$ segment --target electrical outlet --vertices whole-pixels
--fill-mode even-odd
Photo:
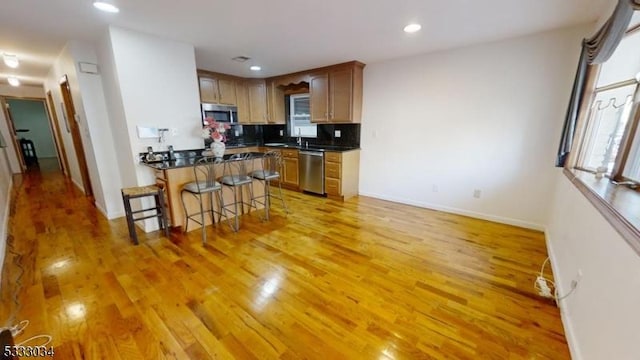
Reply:
[[[576,280],[572,280],[571,283],[571,288],[574,289],[577,287],[578,283],[578,281]]]
[[[238,137],[240,133],[239,132],[238,130],[235,130],[234,133],[236,137]]]
[[[481,196],[481,190],[479,189],[475,189],[473,193],[473,197],[476,198],[480,198]]]
[[[334,135],[336,138],[340,138],[341,136],[341,130],[336,130],[334,131]]]
[[[374,130],[372,132],[372,138],[377,138],[377,132],[378,131]]]
[[[283,130],[279,130],[279,135],[282,136],[284,135],[284,131]]]
[[[435,184],[433,184],[432,187],[432,192],[437,193],[439,190],[437,185]]]
[[[171,135],[174,136],[178,136],[179,134],[179,132],[177,128],[172,128],[171,131]]]

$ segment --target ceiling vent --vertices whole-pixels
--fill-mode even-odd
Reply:
[[[251,59],[249,58],[251,57],[243,56],[239,56],[232,58],[232,60],[243,63]]]

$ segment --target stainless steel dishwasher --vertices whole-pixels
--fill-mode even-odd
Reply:
[[[299,164],[300,186],[302,190],[318,194],[324,194],[324,152],[301,150],[299,153]]]

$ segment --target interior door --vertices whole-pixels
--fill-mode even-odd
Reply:
[[[11,140],[14,145],[17,157],[19,161],[22,172],[26,171],[26,164],[21,150],[21,146],[17,137],[17,133],[14,124],[9,105],[6,103],[5,98],[0,98],[0,104],[2,107],[5,114],[6,119],[7,123],[11,136]]]
[[[53,136],[56,147],[58,154],[58,156],[62,171],[67,177],[70,176],[68,163],[65,146],[62,140],[61,131],[51,91],[47,91],[47,106],[50,114],[49,118],[52,123],[52,125],[54,132]]]
[[[65,75],[60,83],[60,86],[65,109],[67,115],[71,134],[75,150],[76,158],[77,158],[82,178],[84,191],[86,196],[92,197],[93,193],[84,150],[79,126],[77,119],[77,114],[75,109],[67,76]]]

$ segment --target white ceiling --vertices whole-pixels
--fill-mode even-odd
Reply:
[[[199,68],[243,76],[270,76],[352,60],[359,60],[367,63],[512,37],[593,21],[611,8],[612,0],[324,0],[317,1],[305,0],[116,0],[121,10],[119,14],[102,13],[93,8],[91,0],[0,0],[0,51],[18,54],[22,65],[14,71],[0,62],[0,82],[5,82],[9,74],[17,75],[26,84],[39,84],[48,72],[53,61],[69,39],[94,41],[110,24],[193,44],[196,49],[196,60]],[[408,22],[420,22],[424,28],[411,36],[401,30]],[[239,55],[249,56],[253,59],[243,65],[230,59]],[[249,63],[261,65],[263,69],[259,74],[248,70]]]

